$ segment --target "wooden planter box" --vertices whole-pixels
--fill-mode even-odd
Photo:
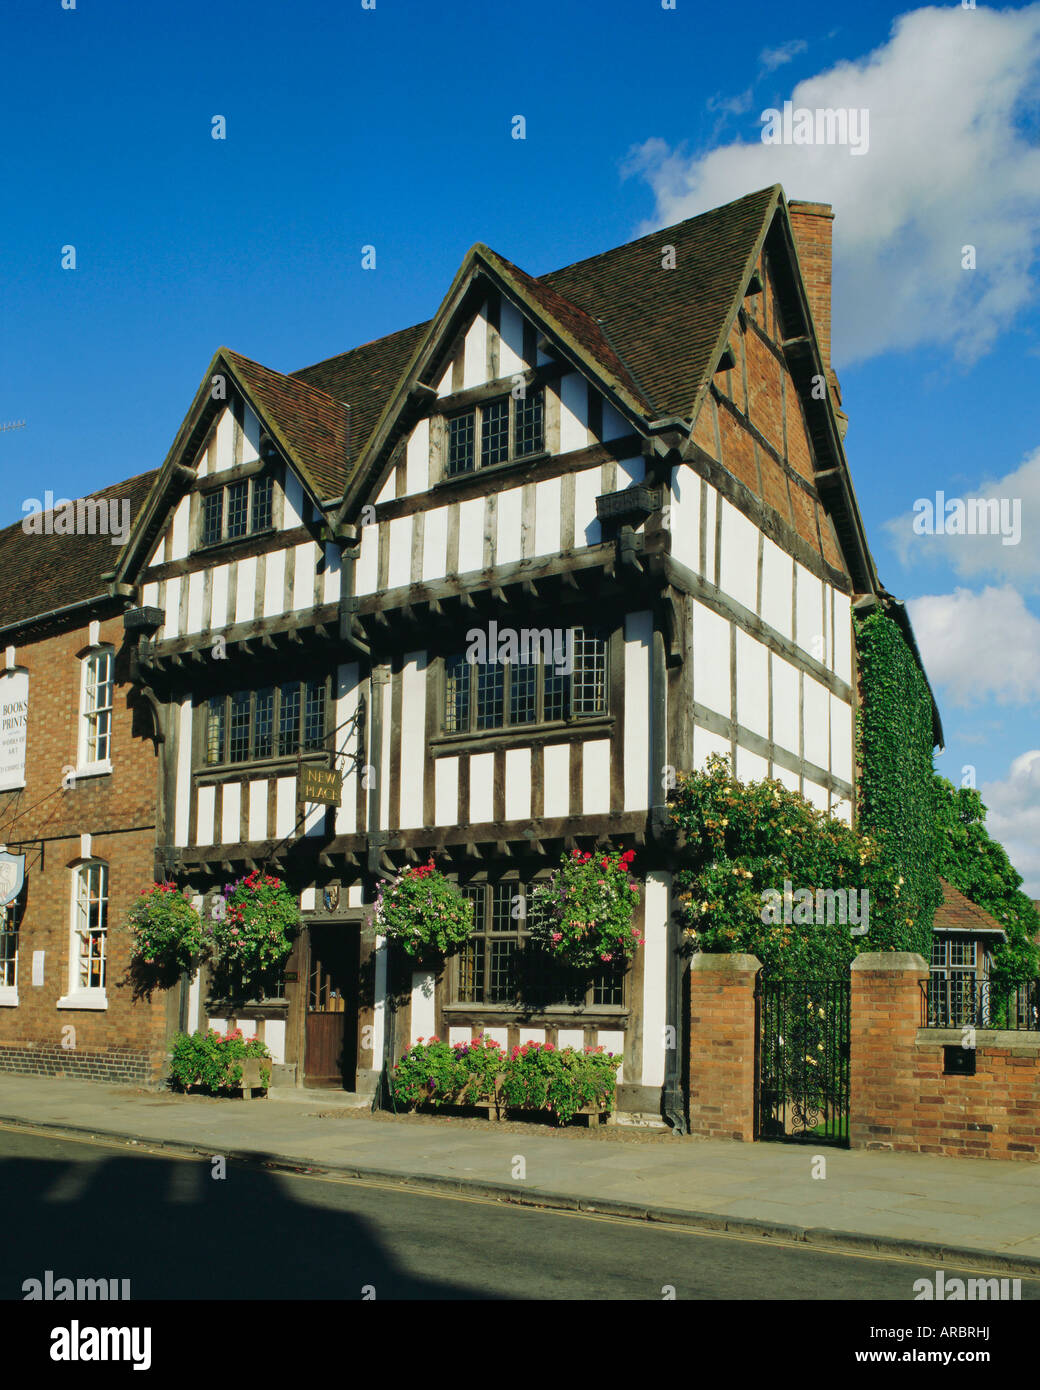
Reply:
[[[267,1068],[269,1076],[273,1065],[270,1060],[258,1058],[246,1058],[241,1061],[242,1077],[239,1085],[245,1100],[251,1099],[253,1091],[263,1091],[265,1094],[270,1081],[265,1082],[261,1076],[261,1067]]]
[[[502,1122],[507,1119],[509,1110],[542,1116],[556,1124],[555,1112],[524,1106],[508,1106],[500,1093],[504,1078],[500,1074],[496,1079],[494,1098],[487,1100],[465,1100],[465,1091],[453,1102],[445,1102],[435,1108],[439,1111],[459,1111],[463,1109],[485,1110],[489,1121]],[[609,1124],[614,1123],[614,1112],[599,1106],[587,1105],[576,1111],[574,1117],[585,1117],[586,1127],[592,1127],[594,1120],[597,1124],[604,1121]]]

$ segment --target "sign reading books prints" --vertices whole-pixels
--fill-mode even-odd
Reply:
[[[11,671],[0,674],[0,791],[24,787],[27,738],[28,699],[28,671]]]
[[[301,771],[298,797],[300,802],[339,806],[342,795],[342,774],[319,767],[305,765]]]

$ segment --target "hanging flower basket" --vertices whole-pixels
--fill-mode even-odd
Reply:
[[[298,900],[281,879],[255,870],[235,883],[225,886],[210,928],[212,939],[220,958],[221,983],[226,990],[264,995],[264,985],[272,982],[290,954],[301,921]]]
[[[532,891],[528,922],[532,937],[552,957],[566,965],[585,969],[626,963],[644,939],[631,919],[639,899],[639,888],[628,872],[635,852],[592,853],[575,850],[565,857],[546,883],[538,884]]]
[[[130,911],[125,924],[131,935],[131,969],[138,978],[159,985],[172,983],[184,970],[192,975],[211,952],[211,941],[199,913],[185,894],[170,882],[157,882],[142,890]]]
[[[375,920],[377,932],[399,942],[408,955],[421,960],[435,960],[467,940],[473,928],[473,905],[455,884],[437,870],[432,858],[424,865],[406,868],[394,881],[381,883],[375,906]]]

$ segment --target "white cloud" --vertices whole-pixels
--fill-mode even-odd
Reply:
[[[951,345],[958,359],[969,363],[983,353],[1035,293],[1029,270],[1040,246],[1040,147],[1019,126],[1024,108],[1035,97],[1040,56],[1040,3],[1016,10],[966,10],[958,5],[922,8],[897,18],[889,41],[863,58],[843,62],[795,85],[788,97],[796,106],[869,110],[869,150],[858,157],[840,145],[763,145],[759,120],[751,137],[696,155],[651,138],[630,155],[625,171],[645,176],[656,195],[657,217],[644,231],[672,223],[778,181],[789,197],[830,202],[835,210],[834,358],[837,365],[928,343]],[[961,249],[968,244],[976,246],[977,270],[961,269]],[[772,93],[770,105],[789,95]]]
[[[1013,759],[1006,780],[984,784],[980,790],[983,801],[988,806],[987,827],[992,837],[1003,845],[1012,863],[1024,879],[1022,891],[1032,898],[1040,898],[1040,749],[1033,749]]]
[[[808,46],[806,41],[802,39],[792,39],[774,48],[763,50],[759,56],[760,65],[764,71],[772,71],[790,62],[793,58],[806,50]]]
[[[1040,590],[1040,537],[1036,534],[1040,520],[1040,448],[1036,448],[1015,471],[963,493],[951,486],[946,494],[947,503],[955,497],[1006,500],[1005,518],[1013,519],[1017,499],[1021,534],[1017,544],[1004,544],[1001,535],[926,535],[913,532],[913,511],[889,520],[884,526],[902,563],[908,565],[922,561],[946,561],[961,578],[989,577],[1009,581],[1026,590]],[[930,500],[935,511],[934,493]]]
[[[953,594],[926,596],[908,601],[906,605],[930,682],[940,687],[953,705],[969,707],[991,697],[1001,704],[1035,705],[1040,699],[1040,621],[1027,608],[1021,595],[1009,585],[985,588],[980,594],[960,587]]]
[[[707,99],[706,106],[710,112],[719,112],[729,115],[740,115],[749,110],[752,104],[753,90],[749,87],[743,93],[727,98],[717,94]]]

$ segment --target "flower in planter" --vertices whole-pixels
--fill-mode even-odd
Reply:
[[[443,954],[467,940],[473,925],[473,906],[456,885],[437,870],[432,857],[426,864],[407,868],[393,881],[380,886],[375,907],[376,931],[390,938],[398,940],[409,955],[418,957],[429,954]]]
[[[531,895],[528,923],[532,937],[554,960],[580,968],[627,962],[643,940],[638,928],[631,923],[640,890],[629,874],[635,851],[601,853],[595,860],[592,854],[575,849],[560,864],[547,882],[536,885]]]

